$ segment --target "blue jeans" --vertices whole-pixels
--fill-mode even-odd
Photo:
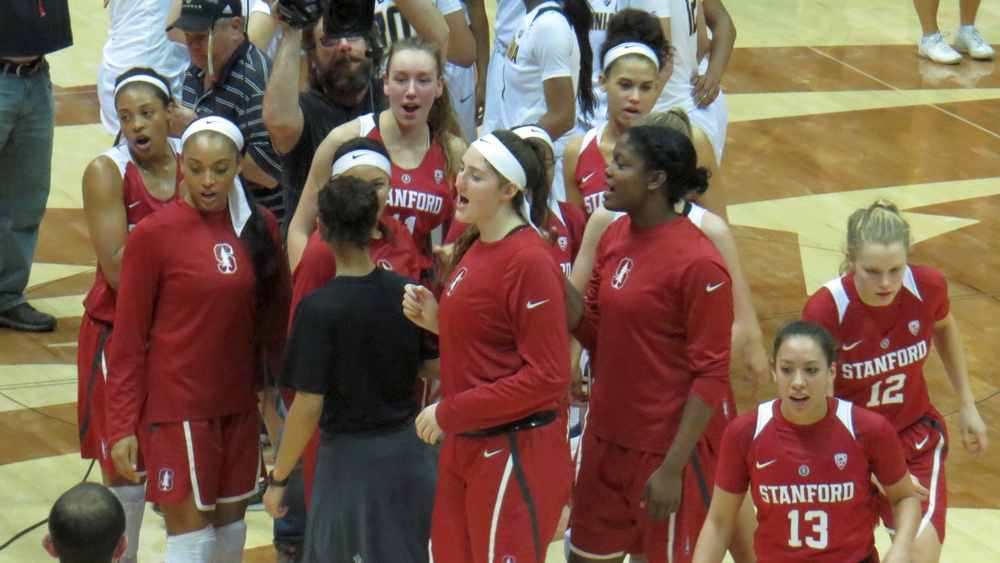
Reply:
[[[45,211],[50,188],[54,125],[54,110],[51,81],[47,70],[29,77],[21,77],[11,73],[0,73],[0,311],[5,311],[25,302],[24,290],[27,286],[38,237],[39,226]]]

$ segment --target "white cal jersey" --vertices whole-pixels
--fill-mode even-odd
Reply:
[[[414,30],[411,25],[403,16],[393,0],[376,0],[374,17],[387,47],[398,41],[414,34]],[[462,4],[457,0],[435,0],[434,3],[442,15],[447,15],[462,10]]]
[[[699,0],[667,0],[669,5],[668,17],[670,17],[671,33],[671,45],[673,49],[673,72],[654,107],[654,111],[666,111],[675,107],[680,107],[690,114],[695,108],[691,94],[693,90],[691,80],[699,75],[697,55],[698,41],[697,16],[700,5]]]
[[[476,126],[476,102],[475,98],[476,82],[476,70],[475,65],[468,67],[462,67],[450,62],[446,62],[445,71],[445,79],[451,98],[452,104],[464,136],[469,143],[477,137]],[[464,1],[461,5],[467,25],[471,21]]]
[[[593,22],[589,34],[589,38],[593,54],[593,68],[592,85],[597,98],[597,105],[589,123],[596,125],[608,120],[607,111],[607,95],[599,88],[599,77],[602,72],[603,62],[600,55],[603,44],[606,38],[609,21],[618,11],[628,8],[632,8],[644,10],[660,18],[668,17],[669,11],[668,0],[588,0],[593,13]],[[582,109],[578,107],[577,114],[579,120],[583,115]]]
[[[508,47],[503,59],[503,86],[501,95],[500,122],[498,128],[507,129],[517,125],[535,123],[547,110],[544,94],[543,80],[569,76],[572,80],[574,94],[577,89],[580,64],[580,53],[575,35],[564,14],[551,8],[561,8],[556,1],[545,1],[524,16],[514,39]],[[578,133],[572,129],[559,140],[563,144]]]
[[[495,16],[494,34],[495,40],[495,46],[504,52],[513,40],[515,35],[521,24],[526,12],[523,0],[497,0],[497,8]]]

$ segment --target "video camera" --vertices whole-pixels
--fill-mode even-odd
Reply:
[[[354,37],[365,37],[368,47],[366,55],[371,58],[379,58],[384,47],[379,33],[375,32],[375,23],[374,14],[375,0],[279,0],[276,6],[279,18],[293,28],[302,29],[313,26],[322,15],[323,19],[324,36],[333,38]]]

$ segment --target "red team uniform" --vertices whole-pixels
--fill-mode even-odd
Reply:
[[[217,502],[234,502],[256,493],[261,464],[256,363],[261,362],[273,373],[278,373],[285,340],[290,286],[286,270],[282,270],[267,311],[257,311],[253,262],[233,229],[229,212],[202,213],[178,199],[134,229],[125,248],[116,321],[117,335],[110,348],[107,399],[108,440],[111,444],[136,433],[151,477],[146,500],[162,504],[179,505],[192,493],[200,510],[212,510]],[[280,233],[274,215],[262,210],[278,252],[282,249]]]
[[[419,253],[418,266],[423,273],[433,270],[435,262],[430,241],[431,234],[437,227],[442,227],[439,237],[442,241],[454,214],[455,193],[454,179],[448,172],[445,150],[432,136],[427,152],[419,166],[413,169],[404,169],[393,163],[389,194],[384,213],[390,215],[405,225],[410,232]],[[366,136],[384,143],[377,125],[377,114],[367,114],[360,117],[360,136]]]
[[[98,263],[95,282],[84,301],[85,314],[82,319],[78,340],[78,421],[81,455],[84,459],[96,459],[107,474],[117,474],[109,452],[112,443],[108,441],[105,429],[105,381],[107,374],[105,351],[109,348],[116,311],[116,290],[107,281]],[[152,196],[146,188],[140,173],[133,161],[127,143],[122,143],[102,153],[116,163],[122,176],[123,199],[129,232],[143,219],[165,206],[177,197],[177,191],[167,200],[160,200]],[[179,139],[169,137],[168,141],[176,154],[180,155],[181,147]],[[183,180],[183,174],[178,163],[175,187]]]
[[[682,216],[654,228],[637,229],[627,215],[611,224],[599,243],[585,302],[584,317],[574,334],[592,354],[593,381],[570,522],[572,549],[586,557],[603,557],[624,553],[645,554],[650,562],[690,561],[710,500],[719,446],[726,423],[735,416],[735,405],[729,381],[730,341],[733,313],[731,281],[719,251],[691,221]],[[716,410],[683,473],[683,494],[679,511],[665,520],[646,522],[646,508],[639,506],[645,484],[652,473],[660,466],[677,433],[684,407],[692,393]]]
[[[583,196],[584,208],[587,218],[603,204],[604,194],[607,189],[605,173],[608,165],[600,150],[599,144],[607,123],[605,123],[588,131],[584,137],[576,171],[574,177]]]
[[[476,241],[461,260],[442,293],[439,312],[442,399],[436,410],[437,421],[447,435],[441,453],[432,527],[432,549],[434,560],[488,563],[505,561],[534,562],[543,559],[570,493],[572,470],[565,422],[570,374],[569,351],[565,312],[565,282],[550,254],[547,243],[529,226],[491,243]],[[509,425],[531,420],[543,426],[515,431]]]
[[[855,287],[853,273],[830,281],[810,298],[803,313],[803,319],[815,322],[829,331],[837,344],[840,372],[834,383],[835,395],[886,416],[898,434],[909,470],[931,494],[921,504],[923,513],[918,536],[931,522],[943,543],[947,502],[945,463],[948,451],[947,434],[944,420],[930,402],[922,368],[931,348],[934,325],[948,315],[950,307],[946,280],[936,269],[908,264],[902,287],[891,304],[884,307],[871,307],[862,302]],[[876,498],[880,514],[887,527],[892,528],[891,510],[884,496]]]
[[[894,430],[885,418],[842,400],[828,398],[828,416],[813,424],[802,426],[789,423],[781,413],[778,399],[763,403],[756,410],[737,417],[725,431],[715,484],[731,494],[743,495],[749,488],[757,509],[758,527],[754,535],[754,550],[759,561],[833,563],[877,562],[872,523],[875,518],[870,500],[872,474],[883,484],[895,484],[906,476],[907,468]]]

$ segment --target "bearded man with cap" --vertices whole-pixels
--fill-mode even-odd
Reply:
[[[146,499],[161,505],[168,533],[166,563],[239,563],[248,530],[244,520],[248,498],[256,493],[262,464],[258,434],[257,389],[265,369],[277,374],[283,352],[290,295],[290,283],[277,222],[269,211],[248,202],[238,175],[247,160],[241,154],[245,140],[235,124],[220,117],[206,117],[193,122],[184,133],[181,163],[187,193],[135,227],[126,245],[119,285],[116,320],[122,328],[122,338],[111,343],[106,393],[108,439],[117,471],[125,478],[137,480],[134,464],[140,446],[149,476]]]
[[[266,54],[251,43],[245,33],[245,19],[242,0],[181,0],[180,16],[169,28],[183,31],[191,61],[184,80],[182,107],[192,110],[175,119],[178,135],[193,119],[210,115],[223,116],[237,125],[246,141],[245,156],[241,178],[256,200],[275,215],[281,225],[284,221],[285,207],[280,183],[282,172],[280,158],[274,148],[262,118],[263,94],[271,75],[271,63]]]

